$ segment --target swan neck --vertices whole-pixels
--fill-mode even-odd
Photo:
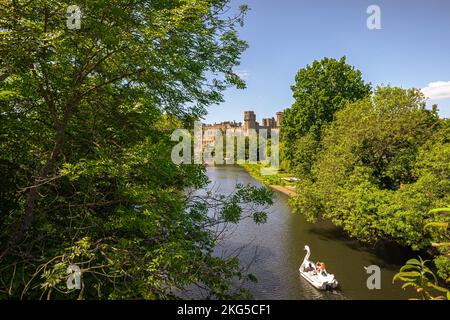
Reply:
[[[304,260],[309,260],[310,254],[310,250],[308,246],[306,249],[307,252],[304,258]]]

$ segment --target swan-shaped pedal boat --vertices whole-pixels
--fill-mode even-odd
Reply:
[[[304,248],[307,252],[302,263],[299,268],[300,275],[308,281],[312,285],[316,288],[320,290],[330,290],[335,288],[338,286],[338,282],[335,278],[333,274],[329,274],[325,269],[325,265],[318,262],[316,265],[312,262],[309,259],[311,251],[307,244]]]

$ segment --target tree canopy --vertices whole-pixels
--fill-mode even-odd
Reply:
[[[177,166],[170,161],[171,147],[170,134],[175,128],[186,127],[205,113],[205,106],[222,101],[222,90],[230,86],[245,87],[233,70],[247,44],[237,37],[237,28],[243,21],[245,6],[234,16],[229,14],[226,0],[122,0],[110,1],[100,0],[76,1],[82,12],[81,29],[68,29],[66,13],[71,1],[36,0],[32,1],[3,1],[0,7],[0,166],[3,179],[0,188],[0,297],[33,298],[171,298],[189,285],[199,285],[209,297],[232,297],[231,279],[246,277],[240,271],[239,261],[234,258],[220,259],[213,256],[216,237],[208,226],[229,222],[235,223],[245,216],[253,217],[258,223],[264,221],[264,211],[248,212],[248,204],[255,202],[263,207],[271,202],[269,192],[241,185],[235,195],[200,200],[189,196],[184,189],[205,187],[207,180],[202,166]],[[84,283],[81,291],[68,291],[65,286],[66,268],[73,263],[81,267]],[[213,207],[216,212],[215,218],[209,216]]]
[[[311,166],[314,161],[314,155],[318,152],[322,134],[322,129],[333,120],[335,112],[343,108],[347,104],[363,98],[369,95],[371,91],[370,85],[364,82],[360,71],[346,63],[346,57],[340,59],[324,58],[319,61],[315,61],[310,65],[299,70],[295,79],[295,84],[291,87],[295,101],[293,105],[285,111],[283,118],[282,135],[283,159],[291,169],[296,169],[302,173],[309,173]]]
[[[297,187],[298,196],[292,202],[295,211],[303,214],[313,221],[318,218],[330,219],[333,223],[343,228],[349,235],[370,243],[380,240],[392,240],[402,245],[418,249],[428,248],[431,242],[436,240],[435,235],[424,228],[426,224],[432,221],[445,221],[446,217],[434,214],[430,210],[437,207],[445,207],[450,201],[449,167],[450,159],[448,152],[449,142],[449,122],[439,118],[435,112],[425,109],[425,101],[423,95],[416,89],[407,90],[394,87],[378,87],[374,95],[350,104],[335,114],[335,119],[324,132],[323,141],[323,148],[317,156],[317,161],[313,164],[311,177],[302,180]],[[447,275],[448,265],[440,271],[442,275]]]

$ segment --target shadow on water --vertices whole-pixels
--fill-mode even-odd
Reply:
[[[394,242],[386,241],[380,241],[373,245],[371,245],[349,238],[345,232],[340,228],[333,225],[328,221],[321,221],[317,227],[311,227],[309,232],[324,241],[339,241],[353,250],[357,250],[361,252],[365,252],[376,256],[376,259],[373,259],[373,263],[382,261],[384,263],[379,266],[384,267],[403,265],[403,263],[412,257],[420,254],[409,248],[400,246]]]
[[[218,252],[224,252],[244,247],[239,256],[243,265],[249,264],[249,271],[258,277],[258,282],[246,284],[256,299],[406,299],[411,297],[411,292],[402,291],[399,284],[392,284],[392,278],[404,262],[414,254],[409,250],[387,243],[381,243],[374,247],[364,246],[357,241],[347,238],[341,230],[327,221],[321,221],[314,224],[308,223],[302,216],[293,214],[288,204],[288,197],[276,191],[275,202],[271,209],[267,223],[258,226],[249,220],[242,221],[235,229],[232,235],[225,240],[218,249]],[[306,243],[311,247],[311,259],[325,261],[328,271],[334,273],[340,284],[340,290],[333,292],[324,292],[316,290],[305,280],[299,276],[298,268],[305,254],[303,248]],[[219,192],[228,193],[233,191],[237,183],[257,185],[262,185],[246,173],[242,168],[233,166],[208,167],[208,175],[213,185]],[[381,290],[369,290],[366,283],[369,276],[363,267],[377,264],[381,269]]]

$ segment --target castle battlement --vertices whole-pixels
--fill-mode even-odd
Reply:
[[[209,124],[203,124],[203,144],[204,146],[213,144],[215,140],[216,131],[219,130],[223,133],[227,131],[242,131],[246,137],[251,129],[258,131],[264,129],[268,130],[273,129],[280,128],[283,112],[276,112],[276,117],[268,118],[263,118],[261,124],[256,121],[256,115],[254,111],[244,111],[244,122],[228,121],[219,123]]]

